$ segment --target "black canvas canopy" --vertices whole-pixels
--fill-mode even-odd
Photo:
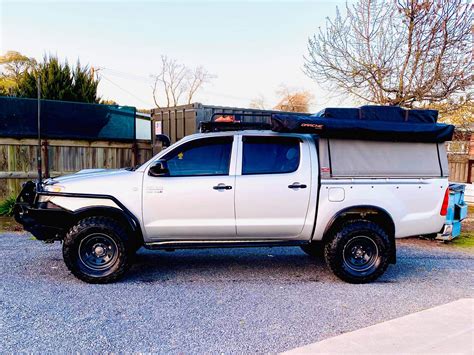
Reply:
[[[412,109],[410,110],[404,109],[398,106],[386,106],[367,105],[357,108],[326,108],[315,114],[314,116],[319,117],[343,119],[375,121],[398,122],[421,123],[429,123],[433,124],[437,122],[438,115],[438,111],[426,109]]]
[[[298,115],[274,114],[271,119],[272,130],[278,132],[313,133],[328,138],[386,141],[415,142],[429,142],[438,143],[451,140],[454,130],[454,126],[445,124],[437,123],[438,112],[434,110],[406,110],[399,107],[377,106],[363,106],[359,108],[327,108],[314,115]]]

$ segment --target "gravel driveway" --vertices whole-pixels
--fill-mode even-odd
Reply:
[[[374,284],[354,285],[341,282],[328,271],[322,260],[313,260],[296,248],[225,249],[166,252],[139,251],[135,265],[123,281],[109,285],[91,285],[80,282],[68,272],[62,261],[60,244],[45,245],[21,233],[0,234],[0,352],[66,352],[81,351],[106,352],[213,353],[279,352],[430,307],[474,295],[474,255],[445,248],[434,242],[407,240],[398,243],[398,263],[389,267],[385,275]]]

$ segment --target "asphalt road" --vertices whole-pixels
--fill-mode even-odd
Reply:
[[[139,251],[136,264],[122,282],[108,285],[88,285],[74,278],[63,264],[60,244],[44,245],[25,234],[9,233],[0,236],[0,352],[87,352],[227,353],[280,352],[373,324],[462,298],[474,296],[474,255],[441,247],[434,242],[404,241],[398,244],[398,263],[389,267],[387,273],[375,283],[363,285],[346,284],[334,277],[320,260],[313,260],[297,248],[274,248],[179,251],[172,253]]]

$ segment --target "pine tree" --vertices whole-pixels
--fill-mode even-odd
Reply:
[[[36,79],[39,75],[41,83],[41,95],[43,99],[83,102],[88,103],[98,103],[100,99],[97,95],[97,88],[99,81],[94,78],[87,66],[81,67],[79,61],[74,69],[67,62],[61,63],[57,57],[46,57],[45,55],[43,62],[38,64],[35,70],[31,71],[25,71],[20,77],[15,93],[16,96],[21,97],[35,98],[37,95],[37,88]]]
[[[94,79],[92,74],[88,67],[82,68],[79,62],[78,62],[75,69],[73,73],[73,93],[75,97],[72,101],[80,101],[93,103],[97,103],[101,100],[97,96],[97,89],[99,81]]]

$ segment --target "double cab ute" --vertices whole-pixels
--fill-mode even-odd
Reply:
[[[329,268],[341,279],[353,283],[363,283],[375,280],[396,260],[396,238],[444,232],[448,185],[446,153],[440,138],[421,142],[341,137],[309,131],[303,122],[298,129],[213,129],[188,136],[167,148],[139,167],[119,170],[87,170],[71,175],[48,179],[41,183],[27,182],[18,198],[15,210],[16,219],[40,241],[62,241],[64,261],[71,272],[81,280],[92,283],[112,282],[123,276],[131,265],[135,252],[140,248],[171,250],[183,248],[271,246],[299,247],[312,256],[323,255]]]

